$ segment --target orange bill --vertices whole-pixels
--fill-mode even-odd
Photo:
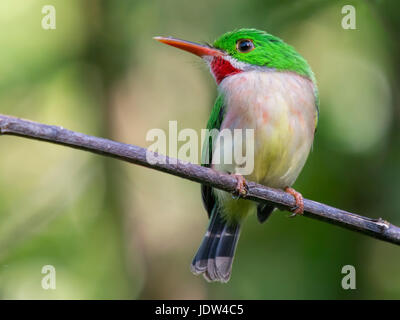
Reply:
[[[200,57],[207,56],[221,56],[226,54],[223,51],[204,45],[192,42],[174,38],[168,37],[154,37],[153,39],[166,44],[183,50],[194,54]]]

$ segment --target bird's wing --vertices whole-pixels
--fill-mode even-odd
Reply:
[[[314,89],[315,105],[316,109],[315,114],[315,131],[317,130],[319,117],[319,94],[318,89],[315,83],[314,85]]]
[[[216,100],[209,119],[207,125],[207,129],[210,130],[216,129],[219,130],[225,113],[224,98],[221,93]],[[203,143],[202,156],[202,166],[211,167],[212,156],[213,148],[214,141],[212,133],[206,136],[206,138]],[[201,191],[203,203],[204,206],[207,211],[209,218],[215,204],[215,200],[213,192],[211,187],[203,184],[201,187]]]

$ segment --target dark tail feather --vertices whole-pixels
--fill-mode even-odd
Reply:
[[[257,207],[257,217],[259,222],[261,223],[265,222],[273,211],[274,211],[275,207],[271,205],[267,204],[259,204]]]
[[[227,282],[230,278],[235,251],[240,232],[240,224],[229,224],[222,219],[218,208],[215,206],[212,212],[209,226],[198,251],[192,262],[191,271],[195,274],[203,274],[208,281],[214,281]]]

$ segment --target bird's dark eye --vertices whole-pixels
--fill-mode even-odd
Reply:
[[[252,41],[253,40],[245,39],[241,39],[237,41],[236,47],[238,51],[243,53],[247,53],[253,50],[254,49],[254,45]]]

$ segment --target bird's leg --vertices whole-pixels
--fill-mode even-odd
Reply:
[[[294,217],[298,215],[302,215],[304,211],[304,200],[302,195],[294,189],[290,187],[287,187],[283,190],[287,193],[293,196],[295,198],[296,206],[290,210],[293,212],[291,216],[289,217]]]
[[[248,191],[248,186],[246,181],[244,177],[240,174],[231,174],[237,179],[237,183],[235,191],[233,192],[233,196],[236,198],[244,197],[247,195]]]

